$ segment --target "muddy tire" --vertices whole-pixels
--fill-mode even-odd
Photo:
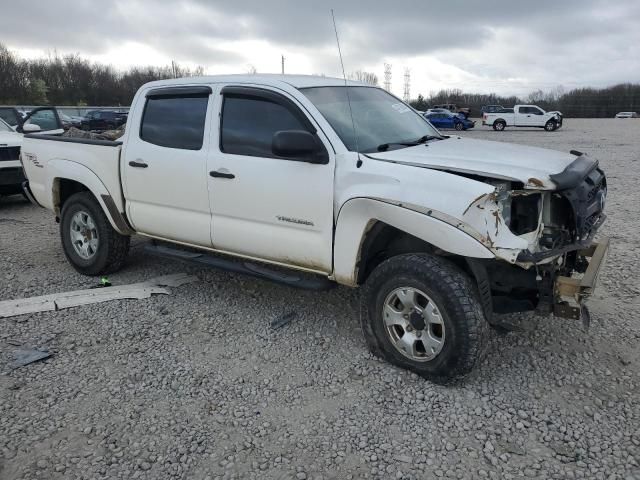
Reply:
[[[399,367],[408,369],[427,379],[440,384],[446,384],[468,373],[481,361],[489,328],[476,295],[476,291],[469,277],[456,266],[442,258],[425,254],[407,254],[393,257],[380,264],[367,279],[361,298],[361,323],[365,338],[372,353]]]
[[[66,258],[77,271],[85,275],[100,275],[115,272],[121,268],[126,258],[129,249],[130,237],[122,235],[115,231],[109,222],[100,205],[92,194],[88,192],[81,192],[73,195],[65,202],[61,212],[60,231],[63,248]]]

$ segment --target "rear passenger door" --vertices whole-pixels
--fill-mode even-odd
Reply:
[[[221,124],[212,146],[209,161],[209,183],[212,217],[212,240],[216,249],[327,273],[331,271],[332,263],[334,152],[329,142],[317,125],[295,98],[284,92],[262,87],[225,86],[220,97]],[[288,130],[304,131],[311,134],[316,141],[317,163],[302,155],[285,158],[274,153],[272,143],[275,132]]]
[[[132,110],[132,115],[121,163],[121,168],[124,192],[127,203],[127,214],[134,228],[140,233],[201,246],[211,247],[210,233],[211,219],[208,193],[207,156],[211,118],[209,106],[212,90],[208,85],[152,88],[138,98]]]

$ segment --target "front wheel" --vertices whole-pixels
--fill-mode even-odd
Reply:
[[[114,272],[120,269],[126,258],[129,249],[130,237],[122,235],[115,231],[109,222],[100,205],[92,194],[88,192],[81,192],[73,195],[65,202],[61,212],[60,231],[64,253],[71,265],[79,272],[85,275],[98,275]]]
[[[462,122],[458,122],[456,123],[455,124],[455,129],[459,131],[463,130],[464,128],[464,124],[463,126]]]
[[[374,270],[366,282],[361,302],[361,318],[363,333],[372,352],[393,364],[410,370],[436,383],[447,383],[471,371],[482,357],[488,325],[476,296],[474,287],[467,276],[454,265],[439,257],[423,254],[407,254],[393,257],[385,261]]]
[[[550,132],[555,130],[557,127],[557,123],[554,121],[553,120],[549,120],[544,126],[545,130]]]

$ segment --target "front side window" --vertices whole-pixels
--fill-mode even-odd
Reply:
[[[299,89],[315,105],[350,151],[373,152],[390,145],[394,148],[402,148],[402,143],[414,142],[422,138],[433,137],[441,138],[439,133],[423,117],[401,101],[380,88],[366,87],[315,87]],[[353,113],[353,124],[351,113]]]
[[[222,152],[231,154],[262,157],[276,157],[272,151],[272,142],[275,132],[286,130],[307,130],[306,126],[285,106],[263,98],[238,95],[225,95],[222,113],[220,148]]]
[[[36,113],[30,116],[27,122],[31,124],[37,125],[43,130],[54,130],[59,128],[58,122],[52,110],[46,109],[35,112]]]
[[[149,97],[145,106],[140,131],[140,138],[144,141],[160,146],[170,148],[193,150],[201,150],[203,142],[207,107],[209,96],[204,94]]]

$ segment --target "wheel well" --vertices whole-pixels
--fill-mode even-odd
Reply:
[[[56,215],[59,216],[65,202],[73,195],[77,193],[90,190],[86,186],[81,183],[74,180],[59,178],[54,184],[54,206],[56,210]]]
[[[493,122],[494,124],[499,123],[506,123],[505,119],[499,118],[497,119]]]
[[[358,264],[357,284],[363,284],[376,267],[385,260],[397,255],[409,253],[430,253],[445,257],[469,274],[469,267],[464,257],[447,253],[425,241],[383,222],[377,221],[368,231],[362,244]]]

